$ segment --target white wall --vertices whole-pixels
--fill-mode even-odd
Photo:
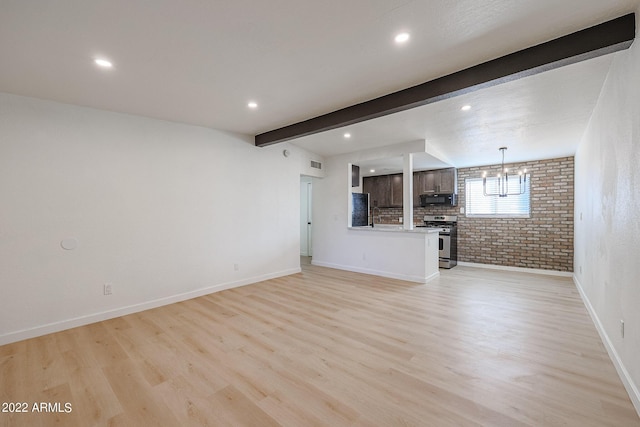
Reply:
[[[0,93],[0,344],[248,283],[299,271],[299,185],[302,162],[311,154],[287,144],[264,148],[253,147],[251,138],[210,129],[84,108]],[[78,248],[64,251],[59,243],[66,238],[77,239]],[[112,283],[113,295],[103,296],[103,283]],[[283,148],[290,149],[290,157],[282,156]]]
[[[640,46],[637,39],[629,50],[617,53],[610,69],[598,102],[575,158],[575,280],[608,348],[639,413],[640,409],[640,396],[637,391],[640,384]],[[623,339],[620,329],[620,319],[625,321],[625,334]]]

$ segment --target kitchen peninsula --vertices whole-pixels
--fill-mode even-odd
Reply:
[[[325,170],[326,176],[316,188],[314,195],[327,203],[314,205],[314,215],[327,220],[315,222],[314,235],[323,236],[314,241],[312,264],[327,267],[408,281],[416,283],[428,283],[439,276],[439,233],[414,227],[413,208],[414,160],[421,170],[451,167],[427,153],[425,139],[336,156],[327,161]],[[364,176],[377,168],[381,171],[392,168],[389,172],[395,175],[388,181],[398,197],[391,196],[391,204],[400,206],[400,184],[402,184],[401,196],[401,207],[396,207],[395,224],[379,224],[379,218],[373,218],[380,206],[380,200],[377,207],[373,204],[376,198],[356,196],[364,194]]]
[[[361,272],[421,283],[427,283],[439,276],[438,230],[422,228],[405,229],[400,225],[387,225],[379,224],[374,226],[348,227],[348,233],[355,256],[362,258],[357,262],[362,265]]]

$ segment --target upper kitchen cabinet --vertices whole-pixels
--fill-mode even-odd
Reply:
[[[355,165],[352,165],[351,178],[351,187],[359,187],[360,185],[360,170],[359,166]]]
[[[457,194],[458,190],[457,183],[457,168],[449,168],[447,169],[441,170],[440,177],[440,187],[441,185],[440,193],[446,193]]]
[[[413,175],[413,206],[416,207],[420,206],[421,202],[420,199],[421,189],[422,191],[421,184],[422,172],[414,172]]]
[[[419,187],[418,194],[438,194],[436,193],[448,194],[457,193],[457,170],[454,168],[448,168],[446,169],[431,170],[416,173],[420,176],[418,180],[414,181],[418,183]]]
[[[403,174],[394,174],[392,175],[386,175],[366,177],[363,178],[363,193],[370,193],[370,206],[382,208],[393,207],[403,207]]]
[[[391,207],[403,207],[403,174],[395,174],[390,176],[391,182]]]
[[[390,205],[391,195],[391,189],[389,177],[385,175],[381,176],[363,177],[363,193],[370,193],[370,208],[379,207],[387,207]]]

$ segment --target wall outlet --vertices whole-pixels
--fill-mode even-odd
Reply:
[[[624,338],[624,321],[622,318],[620,321],[620,329],[621,337]]]
[[[401,217],[397,220],[399,220],[399,223],[403,223],[403,218]]]
[[[106,295],[112,295],[112,285],[109,283],[105,283],[103,286],[103,294]]]
[[[234,271],[239,271],[240,267],[239,268],[239,264],[235,263],[234,264]]]

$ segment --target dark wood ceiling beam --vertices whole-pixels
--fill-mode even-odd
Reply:
[[[595,26],[480,64],[428,82],[303,121],[263,133],[255,135],[255,145],[261,147],[353,124],[409,109],[502,83],[628,48],[633,42],[635,35],[635,15],[631,13]]]

